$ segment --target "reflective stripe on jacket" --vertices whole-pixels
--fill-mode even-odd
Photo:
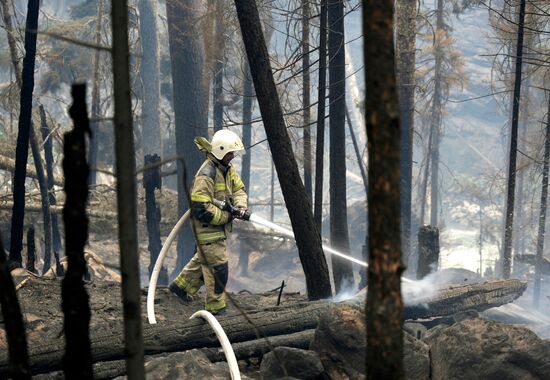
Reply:
[[[247,195],[242,181],[231,164],[225,167],[221,164],[209,153],[206,159],[197,172],[193,181],[191,193],[192,221],[197,241],[201,244],[211,243],[226,238],[226,234],[231,231],[231,218],[229,212],[221,210],[211,203],[214,198],[221,201],[228,200],[236,207],[247,208]]]

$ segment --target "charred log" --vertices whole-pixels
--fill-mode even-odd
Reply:
[[[527,287],[527,283],[519,280],[512,279],[492,281],[480,284],[473,284],[458,286],[454,286],[438,291],[436,295],[425,298],[415,299],[413,304],[407,305],[404,310],[404,319],[415,319],[453,315],[457,313],[469,310],[483,311],[493,307],[497,307],[511,302],[520,297]]]

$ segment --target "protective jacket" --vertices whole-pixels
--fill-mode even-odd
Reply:
[[[192,221],[197,240],[199,244],[206,244],[221,240],[226,238],[226,234],[231,231],[232,226],[231,222],[232,218],[229,212],[220,209],[211,203],[214,198],[221,201],[229,200],[235,207],[243,208],[247,208],[247,195],[244,188],[244,184],[234,168],[230,163],[226,167],[209,152],[205,161],[197,172],[193,181],[191,192]]]

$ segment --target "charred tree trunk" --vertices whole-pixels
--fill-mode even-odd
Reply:
[[[309,26],[310,12],[310,4],[309,0],[301,0],[302,16],[302,78],[303,96],[302,100],[303,116],[303,148],[304,184],[307,196],[311,203],[313,199],[312,194],[311,154],[310,109],[310,57],[309,53],[310,49],[310,40],[309,36],[310,30]]]
[[[434,83],[434,93],[432,103],[432,111],[430,125],[431,151],[429,151],[431,163],[430,210],[430,224],[436,228],[438,224],[439,188],[439,168],[441,124],[442,114],[442,71],[443,52],[442,51],[442,34],[444,29],[443,20],[443,0],[438,0],[436,30],[435,52]]]
[[[363,32],[365,38],[364,57],[365,67],[370,68],[365,72],[366,88],[366,104],[369,163],[369,260],[366,316],[367,322],[367,370],[370,379],[404,379],[402,326],[403,306],[401,295],[401,276],[403,269],[401,259],[400,230],[400,134],[399,111],[394,70],[393,31],[393,0],[365,2],[363,8]]]
[[[21,71],[19,63],[15,38],[11,11],[9,5],[8,0],[1,0],[2,16],[7,34],[7,38],[10,51],[10,56],[12,64],[15,74],[16,82],[20,88],[21,84]]]
[[[245,149],[242,160],[241,178],[247,191],[250,189],[250,182],[251,160],[252,149],[249,149],[252,143],[252,107],[254,99],[253,83],[250,75],[250,71],[247,60],[245,66],[246,67],[243,79],[244,83],[243,106],[242,110],[243,124],[242,138]],[[239,258],[239,266],[241,275],[246,276],[248,275],[248,252],[242,248],[242,243]]]
[[[6,260],[5,252],[2,241],[0,236],[0,302],[8,344],[9,366],[9,375],[15,379],[32,379],[29,364],[26,338],[25,329],[22,316],[8,262]]]
[[[274,222],[274,213],[275,197],[274,193],[275,183],[275,165],[272,157],[271,167],[270,190],[270,198],[271,202],[270,207],[270,221]]]
[[[359,147],[355,134],[352,127],[350,116],[347,106],[346,107],[346,118],[356,157],[358,165],[360,169],[361,175],[366,193],[367,198],[368,196],[368,178]],[[361,267],[359,271],[360,278],[359,289],[364,288],[367,284],[367,267]],[[365,244],[362,249],[362,253],[364,261],[368,260],[367,255],[368,237],[368,233],[365,232]],[[368,212],[365,201],[365,207],[366,227],[368,232]]]
[[[424,169],[424,174],[420,191],[421,191],[420,212],[420,216],[419,220],[421,226],[424,224],[425,215],[425,211],[427,206],[427,194],[429,175],[430,171],[431,157],[430,153],[432,145],[432,135],[430,132],[428,142],[428,147],[426,155],[426,163]]]
[[[37,273],[35,266],[36,259],[35,238],[35,231],[34,226],[30,226],[27,231],[27,261],[26,270],[33,273]]]
[[[146,155],[144,159],[144,167],[153,166],[144,171],[143,186],[145,190],[145,198],[148,238],[149,243],[148,247],[150,255],[149,276],[151,275],[161,249],[160,226],[161,212],[159,207],[156,203],[155,194],[155,189],[161,189],[162,185],[162,180],[160,174],[160,168],[157,164],[161,161],[160,156],[156,155]],[[159,285],[168,285],[168,275],[166,267],[162,265],[158,280]]]
[[[84,84],[72,86],[73,106],[68,110],[74,122],[74,129],[64,135],[64,149],[63,168],[65,175],[65,187],[66,199],[63,211],[63,219],[65,227],[65,243],[68,268],[62,283],[62,308],[65,316],[64,325],[66,348],[63,364],[64,373],[67,378],[93,379],[93,375],[89,333],[90,310],[89,305],[89,297],[83,283],[83,277],[86,272],[86,262],[84,256],[84,247],[88,237],[88,219],[86,213],[86,206],[88,198],[88,183],[89,167],[86,161],[86,151],[85,134],[90,132],[85,100],[86,93]]]
[[[412,164],[414,121],[414,99],[415,85],[414,74],[415,70],[416,34],[416,12],[417,2],[413,0],[399,0],[395,2],[396,8],[395,12],[396,22],[395,30],[396,36],[396,58],[397,80],[401,119],[401,163],[400,167],[401,173],[401,194],[402,240],[403,262],[406,267],[409,261],[411,245],[411,222],[412,200]]]
[[[46,121],[46,115],[43,106],[39,107],[41,122],[41,131],[44,147],[47,177],[47,185],[51,218],[52,236],[52,249],[57,263],[58,275],[63,275],[63,267],[58,264],[59,256],[62,248],[61,245],[61,240],[57,215],[51,211],[51,206],[56,206],[56,199],[54,191],[53,154],[53,139],[50,135],[50,130]]]
[[[29,0],[27,11],[25,38],[25,57],[23,63],[22,81],[20,99],[20,112],[16,150],[16,166],[13,181],[13,197],[14,201],[11,220],[11,234],[9,259],[21,266],[22,260],[21,253],[22,247],[25,198],[25,188],[26,170],[28,155],[29,137],[32,115],[32,102],[34,83],[34,76],[36,45],[38,25],[39,7],[39,0]]]
[[[112,25],[112,49],[114,104],[115,153],[116,160],[118,224],[120,252],[120,264],[122,280],[122,296],[124,319],[124,330],[127,374],[130,379],[144,379],[144,359],[141,317],[140,280],[139,260],[137,242],[137,218],[134,139],[132,120],[132,107],[130,95],[129,55],[128,36],[128,12],[127,1],[112,1],[111,11]]]
[[[31,149],[37,174],[40,192],[43,219],[44,239],[44,265],[42,273],[46,273],[51,267],[52,239],[51,216],[49,206],[48,188],[37,140],[33,125],[31,122],[30,131],[30,141]]]
[[[252,109],[254,98],[253,84],[248,63],[247,61],[244,66],[246,67],[243,80],[244,84],[244,88],[242,112],[242,119],[243,124],[242,139],[245,149],[242,160],[241,177],[245,187],[245,189],[250,190],[250,184],[251,156],[252,150],[249,148],[252,143],[252,123],[251,125],[252,117]]]
[[[311,206],[300,178],[298,167],[291,148],[292,145],[285,126],[283,115],[269,60],[269,56],[261,27],[258,9],[254,0],[235,0],[236,9],[247,54],[258,100],[265,128],[281,187],[296,239],[300,258],[305,274],[309,300],[331,297],[331,290],[328,269],[322,247],[320,235],[314,223]]]
[[[325,124],[326,77],[327,33],[327,0],[321,0],[320,6],[319,47],[319,75],[318,94],[317,117],[316,151],[315,168],[315,193],[314,216],[315,223],[319,232],[322,233],[322,218],[323,196],[324,150]]]
[[[346,178],[345,135],[345,60],[344,37],[344,5],[343,0],[337,0],[328,2],[328,26],[329,80],[329,105],[330,147],[329,151],[330,163],[329,167],[330,175],[330,240],[332,248],[342,252],[350,252],[347,218],[346,182]],[[354,286],[352,265],[349,261],[332,256],[332,265],[335,289],[336,293]]]
[[[140,70],[140,75],[143,87],[142,106],[142,139],[143,155],[161,154],[160,104],[160,80],[159,75],[160,71],[157,29],[157,0],[139,0],[140,22],[140,33],[142,48],[142,60]]]
[[[508,172],[507,195],[505,221],[504,242],[502,262],[502,272],[504,278],[509,278],[511,273],[511,263],[512,239],[514,212],[516,172],[518,120],[521,90],[524,25],[526,0],[520,0],[518,28],[517,36],[516,57],[514,87],[511,131],[510,144],[510,152]]]
[[[224,1],[217,1],[215,7],[216,12],[215,13],[216,18],[215,21],[214,38],[216,42],[213,54],[213,109],[213,124],[214,132],[222,129],[224,108],[223,99],[223,81],[225,61],[224,53],[225,51],[225,23],[223,9]]]
[[[534,306],[538,308],[540,303],[541,277],[543,256],[546,222],[547,206],[548,194],[549,172],[550,148],[550,94],[547,92],[549,98],[548,102],[547,120],[546,124],[545,145],[544,160],[541,194],[539,218],[539,226],[537,242],[536,260],[534,286],[533,299]]]
[[[94,54],[93,69],[93,74],[92,79],[93,83],[92,88],[92,98],[91,115],[93,120],[91,124],[91,129],[93,137],[90,141],[89,146],[89,163],[91,170],[89,178],[89,183],[94,186],[97,182],[96,177],[98,165],[98,152],[100,136],[99,121],[96,120],[100,118],[100,93],[99,84],[100,86],[99,73],[100,55],[101,51],[97,49]],[[101,34],[103,10],[103,0],[97,0],[97,15],[95,35],[95,41],[96,45],[99,45],[101,41]]]
[[[416,275],[417,280],[425,277],[430,273],[436,271],[438,267],[440,250],[439,247],[439,231],[437,227],[425,225],[420,228],[418,235],[418,263]]]
[[[204,155],[196,149],[193,140],[196,136],[207,136],[208,119],[203,84],[204,47],[201,40],[197,34],[196,26],[200,19],[199,10],[201,5],[199,0],[183,0],[166,2],[169,37],[170,55],[172,71],[173,101],[175,112],[176,149],[178,157],[185,157],[185,167],[180,159],[177,164],[178,169],[178,212],[180,216],[190,207],[185,194],[185,186],[190,186],[194,175],[204,160]],[[177,274],[186,263],[190,260],[194,253],[194,239],[188,223],[179,234],[177,246],[177,261],[173,272]]]

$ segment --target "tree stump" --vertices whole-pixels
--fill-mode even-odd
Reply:
[[[423,278],[433,271],[437,270],[438,266],[440,249],[439,244],[439,229],[436,227],[425,225],[420,228],[418,235],[418,263],[416,276],[418,280]]]

